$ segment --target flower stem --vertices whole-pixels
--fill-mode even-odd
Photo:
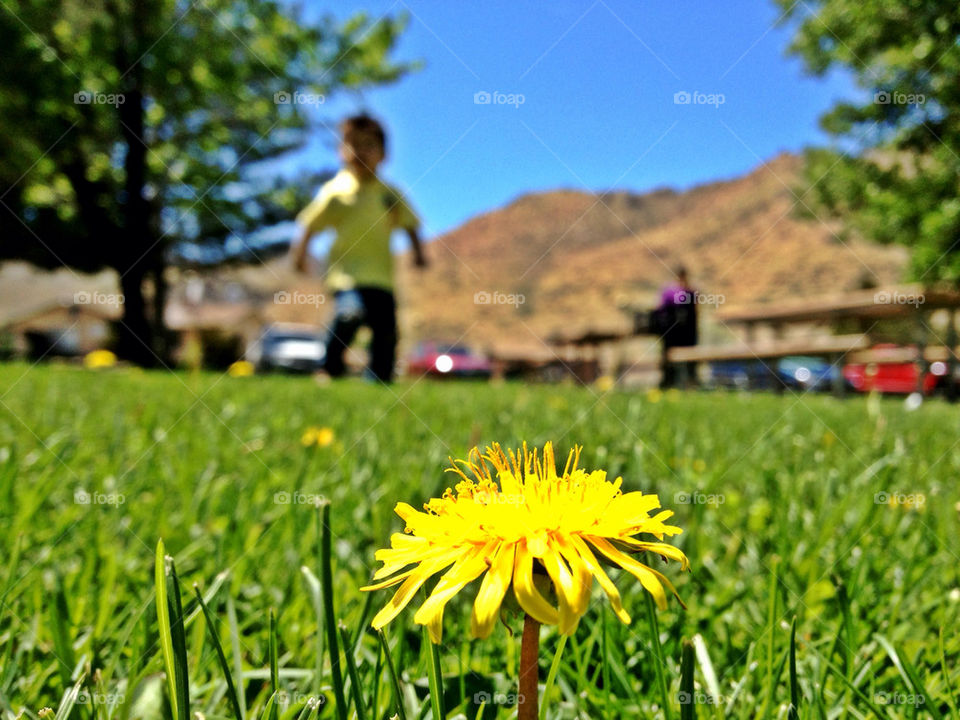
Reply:
[[[538,677],[539,639],[540,623],[528,614],[525,614],[521,645],[521,653],[519,673],[518,711],[517,720],[537,720],[538,714]]]

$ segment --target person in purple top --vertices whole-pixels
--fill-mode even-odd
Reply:
[[[671,347],[687,347],[696,345],[698,340],[697,327],[697,293],[690,285],[686,268],[681,265],[675,268],[676,281],[662,290],[660,304],[653,314],[652,325],[654,329],[661,338],[662,353],[661,358],[661,387],[666,388],[687,384],[696,380],[696,367],[694,363],[683,363],[673,364],[668,362],[668,352]]]

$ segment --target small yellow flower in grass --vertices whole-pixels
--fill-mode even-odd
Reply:
[[[646,393],[646,398],[648,402],[653,403],[659,403],[663,395],[662,391],[658,388],[649,388]]]
[[[454,489],[424,504],[425,513],[398,502],[395,512],[406,521],[406,534],[393,534],[390,548],[378,550],[375,557],[384,564],[374,575],[376,583],[361,589],[369,591],[401,584],[390,602],[374,617],[373,624],[378,630],[395,618],[429,577],[449,567],[413,619],[426,627],[435,644],[441,641],[443,611],[447,602],[471,581],[483,576],[474,604],[470,631],[477,637],[489,637],[510,586],[522,610],[540,623],[558,625],[562,634],[572,634],[586,611],[594,578],[605,592],[617,616],[625,623],[631,622],[618,591],[600,563],[603,558],[634,575],[662,609],[666,606],[665,585],[676,594],[669,580],[628,553],[648,552],[679,561],[684,570],[689,566],[686,556],[673,545],[634,538],[645,533],[659,540],[683,531],[665,523],[673,511],[650,512],[661,507],[657,495],[621,491],[622,478],[610,482],[602,469],[590,472],[578,468],[580,448],[571,451],[561,474],[557,472],[552,446],[548,442],[540,455],[536,450],[509,451],[509,458],[496,443],[483,454],[475,447],[466,460],[454,461],[450,470],[462,477]],[[537,573],[546,575],[555,591],[557,608],[542,594],[533,579]]]
[[[301,437],[301,444],[306,447],[316,446],[321,447],[327,447],[333,443],[334,439],[334,433],[332,429],[328,427],[319,427],[311,426],[305,430]]]
[[[117,362],[117,356],[109,350],[100,349],[89,352],[84,358],[84,367],[91,369],[98,369],[109,368],[115,366]]]
[[[237,360],[228,367],[228,374],[232,377],[248,377],[253,375],[255,371],[255,367],[251,362],[244,360]]]
[[[614,388],[616,383],[614,378],[609,375],[601,375],[596,380],[594,384],[597,390],[602,393],[608,392]]]

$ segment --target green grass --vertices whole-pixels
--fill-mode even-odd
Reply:
[[[301,717],[353,717],[358,700],[366,719],[391,717],[399,694],[406,718],[432,717],[429,653],[408,609],[386,629],[389,663],[368,620],[390,593],[360,594],[375,566],[373,555],[402,524],[392,511],[397,500],[417,505],[450,485],[446,456],[462,456],[475,442],[584,444],[583,464],[623,476],[626,488],[657,492],[685,532],[675,540],[691,559],[692,573],[665,568],[687,604],[656,613],[663,663],[659,674],[642,589],[628,574],[613,574],[634,624],[625,627],[607,610],[600,590],[576,634],[567,641],[546,704],[548,718],[663,718],[661,675],[670,701],[669,718],[779,718],[954,717],[958,673],[960,410],[937,402],[908,414],[901,401],[765,395],[676,394],[652,402],[644,393],[566,387],[404,382],[388,390],[351,381],[324,387],[302,378],[244,378],[115,370],[103,373],[15,364],[0,367],[0,706],[4,718],[35,717],[45,705],[74,720],[172,717],[169,695],[189,692],[190,712],[216,718],[299,717],[309,696],[324,700]],[[500,626],[486,642],[467,638],[474,584],[448,606],[440,658],[447,717],[482,717],[510,717],[520,640]],[[329,499],[330,597],[325,597],[320,511],[307,500]],[[304,449],[299,436],[308,425],[333,427],[333,446]],[[541,682],[545,681],[559,640],[554,628],[546,628],[541,639]],[[876,502],[877,493],[923,496],[916,509]],[[160,632],[155,567],[169,612]],[[174,582],[169,562],[156,563],[159,538],[177,568]],[[336,653],[341,693],[331,687],[331,647]],[[324,627],[327,603],[344,629]],[[508,612],[503,618],[516,634],[523,619]],[[184,666],[168,687],[163,668]]]

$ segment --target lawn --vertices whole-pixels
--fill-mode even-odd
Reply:
[[[552,718],[784,717],[794,694],[801,718],[954,717],[960,674],[958,544],[959,409],[935,401],[909,413],[901,400],[856,397],[842,401],[823,396],[652,393],[588,388],[402,381],[390,389],[351,381],[321,387],[307,378],[225,376],[11,364],[0,366],[0,705],[4,718],[37,717],[42,707],[55,707],[79,680],[72,720],[169,716],[155,600],[154,568],[158,539],[174,559],[187,620],[184,641],[191,710],[209,719],[236,715],[205,617],[195,603],[194,583],[204,596],[245,718],[260,718],[277,683],[276,718],[296,717],[308,696],[323,696],[319,716],[337,717],[316,578],[322,576],[319,498],[329,499],[333,600],[360,680],[346,689],[351,716],[359,696],[364,718],[388,718],[395,712],[393,685],[370,619],[391,592],[360,593],[376,566],[373,553],[404,525],[392,510],[399,500],[417,507],[454,483],[444,467],[475,444],[553,441],[562,458],[572,443],[584,445],[581,465],[624,477],[624,489],[657,493],[685,532],[673,540],[692,561],[690,573],[673,563],[658,568],[674,582],[688,609],[673,600],[657,617],[667,693],[658,686],[658,661],[641,585],[625,573],[611,571],[634,622],[622,626],[596,586],[589,611],[563,651],[556,680],[542,701]],[[467,633],[475,582],[448,605],[439,655],[448,717],[488,718],[510,717],[516,679],[521,615],[508,609],[489,640],[471,640]],[[428,653],[410,607],[385,629],[408,717],[430,717]],[[694,640],[694,692],[680,685],[683,639]],[[542,630],[541,681],[545,680],[558,639],[555,627]],[[331,428],[333,441],[305,447],[300,440],[309,427]]]

